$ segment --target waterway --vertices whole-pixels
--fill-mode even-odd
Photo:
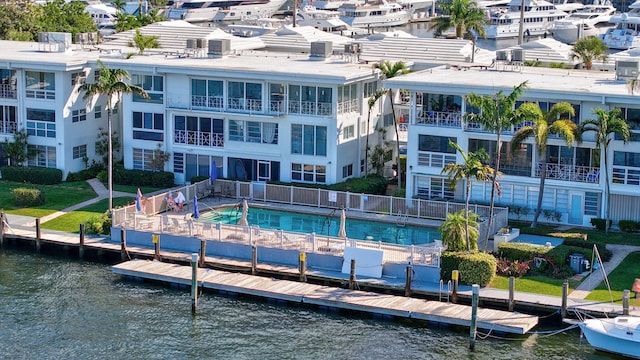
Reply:
[[[207,292],[200,298],[197,315],[192,317],[189,288],[171,288],[153,284],[130,281],[111,273],[109,265],[34,254],[6,248],[0,251],[0,358],[9,359],[318,359],[589,359],[619,359],[593,350],[586,342],[581,343],[580,333],[577,329],[551,336],[539,335],[512,337],[508,340],[493,338],[478,340],[475,351],[468,350],[468,329],[440,327],[422,322],[397,321],[253,299],[225,296]],[[564,327],[559,324],[548,324],[536,330],[550,330]]]

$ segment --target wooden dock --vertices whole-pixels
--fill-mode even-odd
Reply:
[[[319,306],[323,306],[367,313],[422,320],[453,325],[470,326],[471,320],[471,306],[440,302],[400,296],[344,289],[300,282],[199,268],[198,273],[198,282],[202,288],[248,295],[269,299],[273,299]],[[112,271],[118,274],[163,282],[190,285],[192,269],[188,266],[145,260],[132,260],[113,266]],[[538,324],[538,316],[481,308],[478,312],[478,328],[515,334],[525,334]]]

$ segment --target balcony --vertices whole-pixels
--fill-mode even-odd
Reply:
[[[195,131],[183,130],[174,130],[174,144],[184,144],[200,146],[213,147],[224,147],[224,135],[221,133],[216,133]]]
[[[596,167],[580,166],[557,164],[547,164],[546,169],[546,178],[554,180],[568,181],[588,183],[599,183],[600,175],[600,169]],[[540,177],[542,174],[542,164],[540,163],[536,166],[535,177]]]
[[[269,102],[269,113],[274,114],[283,114],[285,111],[285,105],[284,100],[273,100]]]
[[[635,185],[640,185],[640,168],[634,167],[614,166],[612,173],[612,182],[616,184]]]
[[[358,100],[356,99],[351,99],[353,100],[349,100],[338,102],[338,114],[353,112],[357,112],[359,111],[358,106]]]
[[[191,104],[193,108],[222,111],[224,108],[224,98],[216,96],[206,96],[192,95],[191,100]]]
[[[332,104],[330,103],[307,101],[290,100],[288,103],[288,107],[289,113],[294,114],[316,115],[321,116],[331,116],[333,112]]]
[[[0,84],[0,98],[15,99],[17,99],[17,90],[16,85],[12,84]]]
[[[27,89],[26,92],[26,97],[29,98],[41,99],[50,100],[55,100],[55,90],[51,90],[31,89]]]
[[[462,112],[447,112],[429,111],[419,110],[417,114],[416,120],[416,124],[420,125],[424,125],[440,127],[453,128],[461,128],[462,124]]]
[[[17,129],[17,122],[14,122],[8,121],[6,122],[0,122],[0,133],[5,134],[12,134],[16,133]]]
[[[420,166],[426,166],[430,167],[443,168],[447,164],[456,162],[456,154],[448,154],[432,152],[418,151],[418,160],[417,164]]]
[[[229,98],[227,107],[229,111],[239,110],[240,111],[258,112],[262,112],[262,100],[258,99],[234,98]]]

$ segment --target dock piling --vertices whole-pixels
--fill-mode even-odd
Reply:
[[[126,239],[126,232],[124,228],[122,228],[120,229],[121,241],[121,257],[122,261],[125,261],[127,258]]]
[[[516,277],[513,276],[509,277],[509,292],[508,307],[508,311],[512,312],[514,311],[515,303],[514,296],[515,298],[515,278]]]
[[[566,318],[567,312],[567,302],[569,286],[568,280],[565,280],[562,285],[562,289],[561,310],[561,318]]]
[[[79,256],[80,260],[84,259],[84,255],[85,231],[85,224],[80,222],[79,227]]]
[[[35,220],[36,230],[36,252],[39,253],[40,253],[41,245],[41,235],[40,218],[36,218]]]
[[[472,287],[472,307],[471,324],[470,329],[469,348],[474,351],[475,345],[476,336],[477,328],[477,317],[479,297],[479,285],[475,283]]]
[[[301,282],[305,282],[307,281],[306,274],[306,253],[302,252],[299,255],[299,268],[300,280]]]
[[[630,290],[625,289],[623,292],[622,298],[623,314],[623,315],[628,316],[629,314],[630,294]]]
[[[154,259],[160,261],[161,261],[160,250],[160,236],[157,234],[152,234],[152,242],[154,245]]]
[[[198,256],[198,253],[193,253],[191,259],[192,276],[191,283],[191,305],[192,315],[195,315],[197,308],[197,299],[198,295],[197,286]]]
[[[252,245],[251,248],[252,253],[251,262],[251,275],[256,275],[257,273],[257,247],[256,245]]]
[[[353,290],[356,286],[356,259],[351,259],[350,266],[349,286],[349,289]]]
[[[3,247],[4,243],[4,232],[5,218],[5,214],[2,212],[0,212],[0,247]]]
[[[409,264],[406,268],[406,273],[405,292],[405,296],[411,296],[412,291],[411,287],[412,281],[413,271],[413,267]]]
[[[205,267],[206,253],[206,240],[202,239],[201,241],[200,248],[200,267]]]
[[[459,271],[457,270],[453,270],[452,273],[452,279],[453,283],[452,290],[452,295],[451,300],[452,298],[452,303],[457,303],[458,282],[459,275]]]

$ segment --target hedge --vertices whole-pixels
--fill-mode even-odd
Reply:
[[[101,164],[94,163],[92,166],[87,169],[82,170],[78,172],[68,172],[66,179],[67,182],[80,181],[84,181],[89,179],[96,178],[98,175],[104,168]]]
[[[583,248],[588,250],[588,257],[590,260],[594,244],[596,245],[601,258],[603,262],[609,261],[613,255],[611,251],[606,248],[605,244],[595,244],[595,243],[583,240],[571,239],[565,239],[562,245]]]
[[[114,167],[113,174],[113,183],[121,185],[148,186],[162,188],[168,188],[174,186],[174,174],[170,172],[161,172],[153,171],[133,170],[125,169],[121,167]],[[105,182],[107,181],[107,171],[104,170],[99,173],[97,177],[100,181]]]
[[[210,178],[210,176],[195,176],[190,179],[190,183],[193,184],[200,182],[204,180],[206,180]]]
[[[62,182],[62,171],[58,169],[39,167],[28,167],[6,166],[1,168],[0,167],[0,172],[2,175],[2,179],[5,180],[23,183],[28,183],[46,185],[58,184]]]
[[[29,207],[43,205],[45,202],[45,196],[44,192],[38,189],[28,188],[16,188],[12,190],[14,197],[14,202],[15,206],[22,207]]]
[[[506,260],[515,261],[526,261],[531,260],[534,256],[542,255],[548,252],[550,248],[543,246],[539,245],[535,245],[523,243],[515,243],[505,242],[498,245],[498,251],[499,257]]]
[[[476,284],[483,286],[488,285],[496,274],[497,261],[493,256],[487,253],[449,252],[444,252],[441,256],[441,280],[446,281],[451,280],[451,275],[453,270],[459,270],[460,276],[458,281],[462,284],[471,285]]]

